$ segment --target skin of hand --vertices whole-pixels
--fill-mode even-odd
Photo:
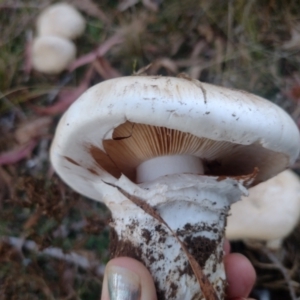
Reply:
[[[120,257],[113,259],[107,264],[104,277],[101,300],[157,300],[155,288],[153,280],[147,268],[140,262],[131,258],[125,257]],[[248,259],[242,255],[237,253],[230,253],[230,245],[227,241],[224,246],[225,252],[224,263],[227,277],[228,285],[226,292],[227,296],[226,300],[251,300],[247,298],[255,282],[256,278],[255,270]]]

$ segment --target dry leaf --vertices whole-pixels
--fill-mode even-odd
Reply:
[[[39,137],[48,133],[49,128],[53,120],[49,117],[40,117],[40,118],[28,121],[26,121],[20,124],[16,130],[14,135],[17,142],[21,145],[23,145],[34,139]]]
[[[41,216],[42,216],[42,212],[41,208],[38,208],[34,213],[30,215],[30,216],[27,220],[23,226],[24,230],[28,230],[35,226],[38,222]]]
[[[7,165],[16,163],[23,159],[27,158],[32,152],[32,151],[35,147],[37,145],[37,141],[36,140],[32,140],[27,144],[14,149],[0,154],[0,165]]]

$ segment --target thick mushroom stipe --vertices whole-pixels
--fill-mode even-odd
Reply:
[[[224,290],[226,286],[226,280],[223,265],[223,257],[224,231],[227,215],[231,202],[236,202],[247,190],[235,180],[231,179],[219,181],[214,177],[185,174],[175,174],[161,177],[149,183],[145,183],[138,185],[143,190],[143,199],[154,208],[176,234],[186,245],[190,253],[195,257],[203,271],[212,284],[220,300],[225,298]],[[123,256],[128,256],[136,258],[148,266],[156,281],[156,285],[160,299],[205,299],[199,290],[199,285],[190,266],[186,256],[177,240],[168,229],[154,218],[133,204],[128,202],[122,206],[112,203],[110,207],[112,212],[113,221],[112,225],[115,233],[111,246],[112,257]],[[117,184],[124,187],[129,183],[123,176]],[[119,197],[116,190],[111,198]],[[125,189],[130,190],[131,186]]]
[[[148,182],[152,181],[164,175],[189,173],[190,174],[204,174],[204,170],[203,165],[200,159],[194,156],[186,155],[174,155],[170,156],[159,156],[148,160],[143,162],[137,167],[136,172],[136,183]]]

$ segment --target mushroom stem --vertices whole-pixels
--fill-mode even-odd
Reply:
[[[222,260],[223,256],[223,244],[226,219],[230,205],[240,199],[243,194],[247,194],[245,187],[235,179],[226,178],[222,180],[218,178],[192,174],[174,174],[160,177],[154,181],[135,185],[123,176],[114,183],[115,187],[122,187],[127,193],[122,193],[116,188],[113,197],[107,203],[112,212],[112,226],[114,231],[112,245],[112,256],[130,256],[141,260],[150,270],[155,280],[159,299],[205,299],[195,276],[189,264],[187,256],[177,239],[178,238],[185,244],[189,252],[197,260],[205,275],[213,286],[220,300],[224,298],[224,290],[226,285],[225,274]],[[141,199],[154,209],[169,227],[166,226],[155,217],[152,210],[135,205],[132,200],[135,196]]]
[[[136,181],[139,183],[152,181],[161,176],[172,174],[181,173],[199,174],[204,174],[204,168],[202,162],[198,157],[189,155],[171,155],[167,156],[161,156],[150,159],[145,161],[138,166],[137,169]]]

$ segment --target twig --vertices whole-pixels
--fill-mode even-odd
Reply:
[[[38,143],[35,139],[30,140],[27,144],[12,150],[6,152],[0,153],[0,165],[7,165],[16,163],[29,156]]]
[[[92,62],[98,58],[96,57],[100,57],[103,56],[114,46],[123,42],[124,38],[118,34],[115,34],[102,43],[98,48],[90,53],[87,54],[80,57],[73,62],[69,67],[69,72],[72,72],[79,67]]]
[[[0,239],[1,242],[4,242],[12,246],[21,250],[23,248],[30,251],[34,252],[38,255],[47,255],[51,257],[71,263],[86,270],[92,270],[99,276],[104,276],[105,265],[95,260],[92,261],[82,255],[75,253],[77,252],[72,252],[64,253],[62,249],[55,247],[49,247],[39,251],[39,247],[34,241],[26,240],[21,238],[2,236]]]
[[[262,244],[252,244],[248,243],[247,246],[254,249],[259,250],[268,257],[268,258],[273,264],[281,273],[282,274],[287,285],[291,298],[291,300],[298,300],[297,296],[296,295],[295,290],[292,284],[292,280],[290,275],[288,271],[283,265],[281,261],[277,258],[275,254],[270,251],[267,247]],[[266,267],[265,265],[264,268]]]
[[[264,246],[261,247],[262,251],[270,260],[270,261],[276,265],[282,274],[288,286],[289,291],[291,298],[291,300],[296,300],[298,299],[295,292],[294,288],[292,285],[292,279],[291,279],[289,274],[287,271],[287,270],[274,254],[268,249]]]

